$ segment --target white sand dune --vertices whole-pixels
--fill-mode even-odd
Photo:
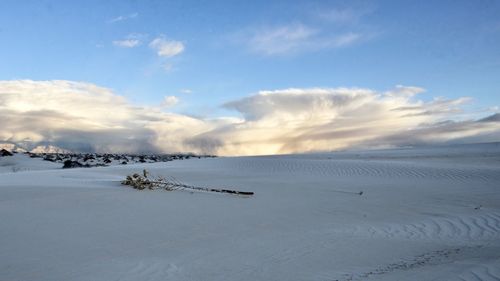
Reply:
[[[0,280],[500,280],[500,147],[497,143],[429,148],[275,156],[196,159],[160,163],[63,170],[51,163],[18,155],[10,159],[0,158]],[[140,171],[145,168],[157,175],[172,176],[188,184],[255,191],[253,198],[220,194],[180,191],[137,191],[119,184],[126,174]]]
[[[399,162],[395,161],[389,162],[377,160],[347,160],[315,159],[301,159],[257,158],[249,159],[237,159],[235,162],[230,160],[223,164],[228,168],[235,168],[258,174],[263,173],[312,175],[320,177],[377,177],[397,179],[426,180],[438,180],[442,179],[452,181],[459,181],[476,180],[485,181],[500,180],[500,175],[495,168],[475,167],[468,166],[448,167],[442,167],[442,165],[433,165],[429,163],[415,163]]]
[[[10,173],[40,170],[57,169],[62,168],[60,164],[44,161],[31,159],[24,154],[19,153],[9,157],[0,157],[0,175],[4,173]]]
[[[356,235],[367,235],[374,238],[378,237],[394,239],[400,239],[438,241],[452,245],[468,242],[472,243],[476,242],[480,244],[485,241],[500,239],[500,215],[493,213],[457,216],[445,215],[434,216],[418,222],[413,222],[409,224],[399,223],[393,223],[377,226],[359,226],[349,230],[346,232]]]

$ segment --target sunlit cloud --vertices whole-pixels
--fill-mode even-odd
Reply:
[[[173,57],[180,54],[184,51],[185,47],[183,43],[179,41],[171,40],[169,40],[162,36],[156,38],[150,42],[149,46],[156,51],[158,56],[167,58],[172,57]]]
[[[126,152],[188,151],[189,147],[184,146],[184,140],[191,135],[207,131],[214,128],[209,124],[205,124],[205,121],[185,116],[162,112],[161,108],[132,105],[123,97],[114,93],[109,89],[86,83],[66,81],[40,81],[19,80],[15,81],[0,81],[0,118],[2,122],[0,129],[0,141],[26,144],[30,146],[49,143],[69,149],[79,151]],[[168,134],[163,137],[160,133]]]
[[[493,121],[488,123],[474,120],[459,121],[463,111],[457,108],[469,100],[467,98],[449,99],[437,99],[425,102],[414,98],[424,90],[420,88],[399,86],[392,90],[382,93],[367,89],[349,88],[334,88],[288,89],[272,91],[262,91],[255,95],[227,103],[225,107],[240,112],[244,120],[196,137],[201,144],[203,137],[215,144],[215,139],[222,144],[215,150],[221,154],[266,154],[326,151],[359,147],[385,147],[448,142],[453,140],[500,131],[500,123]]]
[[[40,144],[49,144],[76,151],[121,152],[182,152],[211,153],[222,155],[246,155],[328,151],[341,149],[401,146],[456,142],[500,141],[500,118],[498,113],[482,114],[473,119],[462,107],[471,101],[467,98],[420,100],[417,95],[425,90],[423,88],[398,86],[391,90],[383,92],[360,88],[293,88],[260,92],[222,105],[227,109],[236,111],[241,117],[200,118],[166,112],[166,108],[179,102],[176,96],[166,96],[163,103],[157,107],[136,105],[109,89],[86,83],[67,81],[41,81],[17,80],[12,81],[0,81],[0,141],[21,144],[28,148]]]

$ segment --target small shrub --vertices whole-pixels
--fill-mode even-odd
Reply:
[[[148,171],[144,170],[142,175],[135,173],[131,175],[128,175],[124,181],[122,181],[122,184],[131,186],[136,189],[140,190],[149,189],[151,190],[156,189],[156,184],[148,179],[147,176],[147,172]]]

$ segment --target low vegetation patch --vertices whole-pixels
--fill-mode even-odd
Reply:
[[[201,187],[190,185],[185,184],[179,181],[173,177],[167,178],[159,176],[155,177],[150,177],[148,170],[143,170],[142,175],[138,173],[135,173],[127,176],[126,179],[121,182],[123,185],[127,185],[139,190],[148,190],[163,189],[168,191],[179,190],[189,190],[207,192],[212,192],[225,193],[239,195],[245,195],[249,196],[254,195],[254,192],[233,190],[231,189],[219,188],[205,187]]]

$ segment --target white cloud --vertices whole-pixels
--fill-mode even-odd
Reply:
[[[180,89],[179,92],[183,94],[191,94],[193,91],[190,89]]]
[[[310,9],[303,12],[309,17],[296,18],[293,22],[286,23],[279,25],[250,26],[235,32],[231,38],[238,43],[244,45],[252,52],[269,56],[291,55],[322,50],[343,48],[371,40],[382,32],[375,26],[364,22],[365,15],[372,13],[373,9],[372,5],[368,3],[350,3],[351,7],[341,7],[331,8],[325,3],[318,5],[313,4]]]
[[[346,33],[334,38],[332,42],[332,45],[337,47],[341,47],[350,45],[360,40],[361,36],[360,34],[352,33]]]
[[[368,89],[352,88],[319,88],[299,89],[295,88],[260,92],[250,96],[226,103],[224,107],[240,112],[242,118],[230,118],[204,119],[166,112],[160,107],[136,106],[109,89],[86,83],[67,81],[42,81],[16,80],[12,81],[0,81],[0,140],[11,143],[50,144],[73,150],[109,152],[170,152],[187,151],[225,155],[267,154],[333,150],[346,148],[409,145],[442,142],[497,140],[500,135],[500,119],[498,114],[484,118],[470,119],[460,106],[470,101],[466,98],[449,99],[439,98],[427,102],[416,99],[422,88],[399,86],[387,92],[379,92]],[[175,96],[165,97],[163,106],[173,106],[178,100]]]
[[[139,40],[135,39],[126,39],[122,40],[119,40],[113,41],[113,43],[115,46],[127,48],[132,48],[137,46],[141,44],[141,43]]]
[[[263,53],[269,55],[280,54],[298,51],[298,49],[303,47],[307,42],[317,31],[301,24],[296,24],[294,25],[263,29],[254,32],[249,41],[250,47],[256,52]]]
[[[30,143],[34,146],[39,143],[49,143],[65,148],[75,150],[108,152],[181,151],[190,151],[190,147],[184,144],[185,139],[214,128],[211,122],[176,114],[163,112],[160,108],[132,105],[123,97],[114,93],[109,89],[86,83],[67,81],[44,81],[16,80],[14,81],[0,81],[0,119],[3,123],[0,127],[0,140],[15,143]]]
[[[121,40],[117,40],[113,41],[113,45],[120,47],[127,48],[131,48],[136,47],[142,44],[142,40],[147,37],[147,34],[131,33]]]
[[[167,108],[171,107],[176,105],[179,101],[178,97],[174,96],[166,96],[163,101],[161,105],[162,107]]]
[[[285,55],[324,49],[345,47],[366,39],[370,36],[361,33],[353,32],[340,31],[332,33],[330,32],[325,32],[318,28],[313,28],[303,24],[294,24],[288,25],[255,29],[243,32],[237,36],[239,41],[243,41],[253,52],[271,56],[274,55]]]
[[[158,56],[167,58],[175,56],[180,54],[184,51],[185,47],[183,43],[179,41],[165,39],[163,36],[161,36],[154,39],[154,40],[150,42],[149,46],[157,52]]]
[[[427,103],[413,98],[424,89],[400,86],[393,90],[383,93],[367,89],[349,88],[334,88],[288,89],[272,91],[262,91],[255,95],[227,103],[226,108],[237,110],[244,116],[243,121],[197,137],[197,140],[203,139],[218,140],[222,143],[216,151],[221,154],[263,154],[290,153],[312,151],[326,151],[356,147],[365,147],[399,145],[407,145],[447,141],[500,131],[500,122],[481,122],[472,120],[458,121],[463,113],[458,106],[466,102],[468,98],[450,99],[436,99]]]
[[[131,13],[133,14],[125,15],[121,15],[117,17],[113,18],[108,21],[108,23],[114,23],[127,20],[136,18],[138,15],[138,13]]]

